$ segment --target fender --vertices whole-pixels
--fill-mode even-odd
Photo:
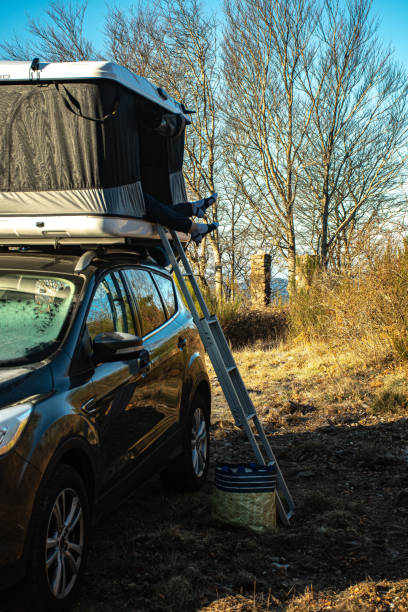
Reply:
[[[85,438],[77,436],[71,436],[60,443],[49,462],[47,467],[43,475],[42,482],[46,482],[54,471],[64,456],[68,454],[69,451],[76,450],[83,452],[86,456],[88,460],[94,484],[96,483],[96,477],[97,467],[95,457],[91,447]]]
[[[95,490],[96,470],[95,459],[91,448],[84,438],[76,436],[72,436],[63,440],[54,453],[43,474],[36,492],[27,533],[22,560],[24,564],[27,560],[33,533],[33,521],[42,491],[47,485],[52,475],[63,458],[71,451],[79,451],[85,455],[88,461],[87,464],[91,471],[90,477],[93,482],[93,490]],[[90,500],[91,516],[93,515],[92,509],[96,500]]]
[[[208,396],[211,397],[211,388],[209,379],[203,358],[201,353],[197,351],[191,355],[187,365],[182,392],[180,411],[180,420],[183,424],[187,410],[191,403],[200,385],[205,384],[208,390]]]

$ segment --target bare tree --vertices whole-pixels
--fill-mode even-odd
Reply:
[[[301,174],[300,154],[311,119],[312,106],[304,96],[299,95],[303,64],[308,55],[316,20],[314,3],[306,0],[226,0],[226,26],[224,40],[224,61],[228,109],[230,146],[236,160],[234,176],[251,206],[263,231],[269,234],[271,242],[279,246],[287,259],[289,284],[292,289],[295,283],[296,253],[295,205]]]
[[[46,22],[34,17],[30,17],[26,28],[31,37],[30,41],[21,40],[15,36],[13,40],[0,44],[0,48],[8,59],[19,60],[26,60],[36,56],[51,61],[75,61],[100,59],[100,54],[95,49],[93,45],[85,36],[83,30],[84,20],[88,2],[67,3],[51,1],[45,12],[46,16]]]
[[[392,61],[390,51],[384,51],[376,37],[376,24],[370,19],[371,0],[351,0],[345,7],[336,0],[324,0],[316,32],[318,44],[313,62],[305,61],[303,66],[302,87],[313,113],[307,134],[307,146],[301,151],[304,177],[303,206],[299,206],[299,220],[308,231],[310,239],[323,267],[337,254],[337,263],[342,249],[349,249],[353,234],[358,235],[362,228],[370,226],[376,217],[383,219],[398,202],[398,189],[402,184],[406,175],[407,95],[406,76]]]

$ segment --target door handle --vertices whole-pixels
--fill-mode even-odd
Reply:
[[[181,337],[181,335],[178,340],[178,348],[182,350],[186,345],[187,343],[187,339],[185,337]]]
[[[93,414],[97,411],[97,407],[95,405],[95,397],[93,397],[87,401],[83,404],[82,403],[81,409],[82,411],[89,415]]]

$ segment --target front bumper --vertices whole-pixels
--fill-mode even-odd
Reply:
[[[7,586],[19,580],[24,573],[25,554],[34,502],[41,479],[41,472],[13,451],[0,458],[0,586]]]

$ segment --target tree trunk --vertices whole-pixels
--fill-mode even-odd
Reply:
[[[321,269],[327,269],[328,263],[328,233],[329,211],[329,189],[328,185],[330,166],[329,160],[325,165],[324,171],[323,182],[321,208],[321,240],[320,263]]]
[[[288,291],[290,300],[292,300],[295,295],[296,291],[296,252],[295,231],[294,227],[293,218],[289,220],[288,227],[287,235],[288,249],[287,259],[288,267]]]
[[[218,240],[218,236],[213,235],[210,239],[211,248],[213,252],[215,269],[215,279],[214,277],[215,285],[215,294],[217,299],[221,300],[223,297],[223,275],[221,255]]]

